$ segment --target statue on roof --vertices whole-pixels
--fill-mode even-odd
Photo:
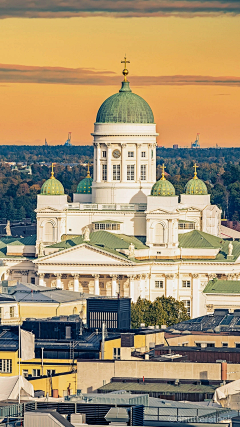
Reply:
[[[129,253],[128,257],[131,258],[135,258],[135,247],[133,243],[132,242],[129,246]]]
[[[231,241],[230,240],[228,247],[228,256],[231,257],[232,255],[233,249],[233,245]]]
[[[38,256],[40,257],[44,256],[44,249],[43,242],[41,241],[39,242],[38,251]]]
[[[9,236],[11,236],[12,235],[10,225],[10,220],[8,220],[7,223],[6,228],[5,226],[6,231],[6,235]]]
[[[83,240],[86,241],[90,241],[90,230],[88,226],[86,226],[83,231]]]

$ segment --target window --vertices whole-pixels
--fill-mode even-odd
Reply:
[[[223,342],[222,345],[222,347],[228,347],[228,343],[227,342]]]
[[[236,348],[240,348],[240,343],[235,343]]]
[[[10,318],[14,318],[15,311],[15,307],[13,306],[11,306],[10,309]]]
[[[94,225],[94,229],[97,230],[106,230],[104,229],[109,230],[120,230],[120,224],[112,223],[95,223]]]
[[[113,359],[120,360],[120,354],[121,348],[113,348]]]
[[[128,157],[132,157],[133,159],[134,155],[134,152],[132,151],[128,151]]]
[[[5,373],[12,373],[12,360],[10,359],[0,359],[0,372]]]
[[[144,157],[145,159],[146,155],[146,152],[144,151],[145,152],[141,152],[141,157]]]
[[[102,151],[102,157],[105,158],[107,157],[107,152],[106,151]]]
[[[51,222],[47,222],[45,225],[45,241],[48,242],[53,242],[54,240],[54,228],[52,223]]]
[[[113,180],[115,181],[117,181],[115,180],[120,181],[120,165],[113,165]]]
[[[190,288],[191,286],[191,281],[189,280],[183,280],[182,283],[182,287],[185,288]]]
[[[23,369],[22,372],[22,376],[25,378],[29,377],[28,376],[28,370],[27,369]]]
[[[153,159],[154,155],[154,153],[152,149],[151,151],[151,159]]]
[[[49,377],[55,375],[55,370],[50,369],[46,371],[47,376]]]
[[[107,181],[107,166],[108,165],[104,164],[102,166],[102,179],[103,181]]]
[[[31,284],[35,284],[35,277],[31,277]]]
[[[207,347],[215,347],[215,343],[207,343]]]
[[[41,376],[41,372],[40,369],[33,369],[32,372],[32,376],[35,377],[40,377]]]
[[[201,348],[201,343],[197,342],[199,343],[196,343],[196,346]]]
[[[190,300],[184,300],[182,301],[184,305],[184,306],[187,310],[187,313],[190,318],[191,314],[191,305]]]
[[[164,227],[161,223],[157,223],[155,227],[155,234],[154,239],[155,239],[154,243],[157,244],[163,244],[165,239],[164,238]]]
[[[178,225],[178,229],[195,229],[195,223],[191,222],[186,223],[184,222],[179,222]]]
[[[134,181],[135,179],[135,165],[127,165],[127,180],[130,181]]]
[[[141,165],[141,180],[146,180],[146,165]]]
[[[155,288],[158,288],[163,289],[164,285],[163,286],[163,281],[155,281]]]

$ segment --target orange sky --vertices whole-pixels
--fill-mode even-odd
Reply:
[[[129,80],[133,91],[145,98],[152,108],[159,133],[158,145],[171,146],[172,144],[189,145],[195,139],[196,133],[200,132],[201,146],[240,146],[240,16],[220,16],[211,17],[143,17],[139,18],[87,17],[45,19],[7,18],[0,21],[1,58],[0,73],[1,124],[0,131],[0,144],[11,143],[43,144],[45,136],[50,144],[64,143],[67,138],[68,131],[72,131],[72,143],[77,144],[91,144],[91,134],[97,111],[103,101],[120,88],[122,66],[120,62],[126,52],[131,62],[129,66]],[[76,68],[93,70],[94,73],[82,70],[83,79],[80,84],[73,84]],[[182,76],[189,84],[179,85]],[[181,76],[176,78],[177,84],[171,82],[172,76]],[[42,83],[47,75],[51,83]],[[66,73],[69,77],[68,84],[64,81]],[[136,86],[136,76],[141,76]],[[6,64],[12,69],[6,72]],[[101,71],[99,83],[97,71]]]

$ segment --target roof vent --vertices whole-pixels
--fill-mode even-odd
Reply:
[[[112,425],[127,425],[127,424],[129,420],[128,410],[126,408],[116,407],[112,407],[105,416],[106,421]]]
[[[229,314],[229,310],[227,309],[215,309],[214,311],[214,315],[217,316],[224,316],[228,314]]]

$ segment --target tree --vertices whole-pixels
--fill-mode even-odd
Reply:
[[[137,302],[131,304],[131,320],[132,328],[139,328],[142,322],[147,326],[153,326],[158,325],[160,328],[162,324],[163,325],[171,326],[172,325],[189,319],[186,308],[182,302],[177,300],[172,297],[167,297],[163,296],[161,297],[157,297],[154,302],[144,299],[138,298]]]

